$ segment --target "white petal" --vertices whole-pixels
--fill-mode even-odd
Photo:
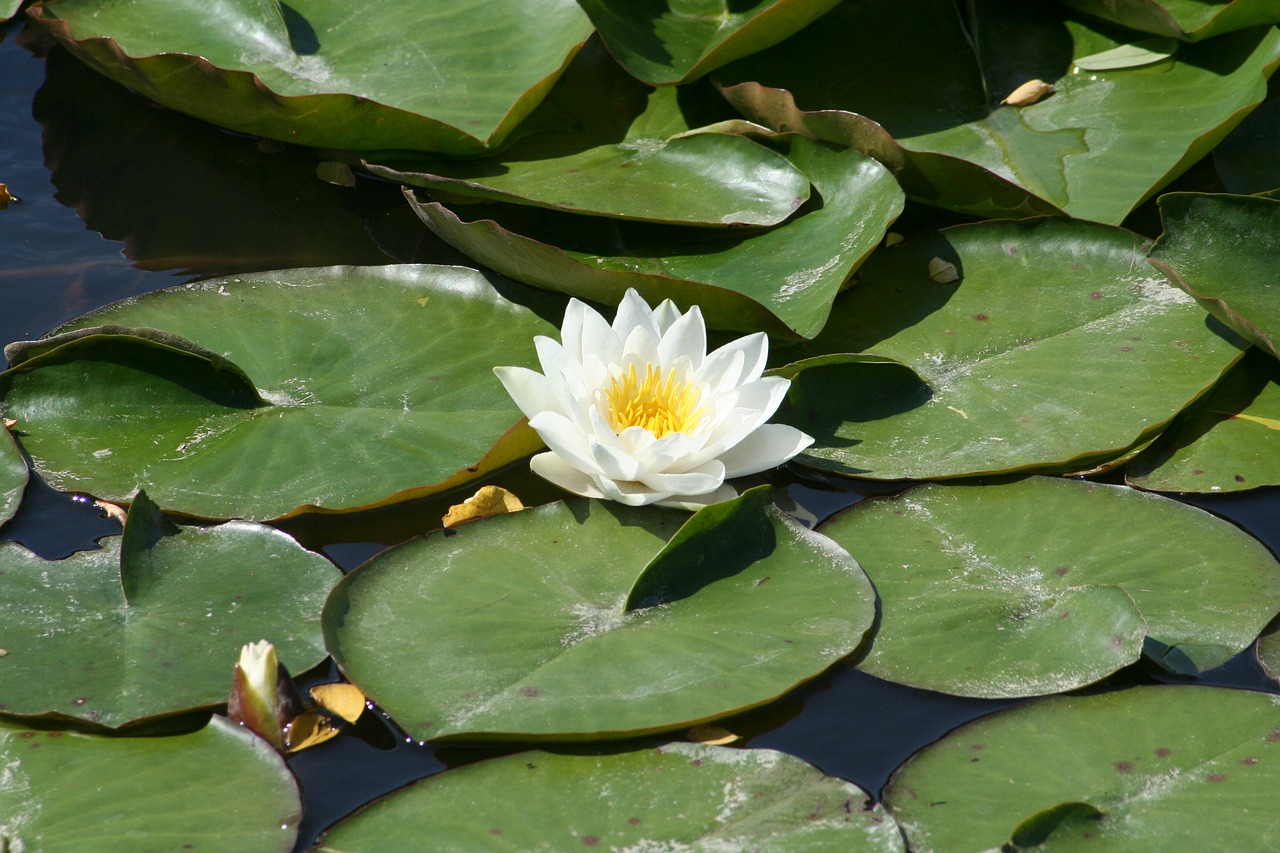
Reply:
[[[596,483],[603,491],[608,499],[615,500],[630,506],[639,506],[648,505],[670,497],[669,493],[657,491],[651,489],[639,482],[631,481],[614,481],[597,478]]]
[[[780,377],[765,377],[737,388],[738,399],[735,408],[740,410],[758,413],[757,424],[767,421],[781,404],[790,386],[790,380]]]
[[[566,307],[564,320],[561,327],[561,341],[564,347],[572,356],[576,360],[581,361],[582,351],[583,325],[588,314],[597,313],[584,303],[575,298],[571,298]]]
[[[558,410],[558,402],[549,382],[545,376],[527,368],[512,366],[500,366],[493,369],[495,374],[518,407],[526,417],[533,417],[540,412],[550,410]]]
[[[602,499],[606,498],[605,493],[598,488],[592,478],[568,464],[554,453],[546,452],[530,458],[530,468],[533,472],[561,488],[578,495],[590,498]]]
[[[689,358],[691,370],[696,370],[702,363],[706,356],[706,329],[700,310],[696,305],[686,314],[673,323],[663,335],[657,346],[658,360],[666,368],[672,367],[677,359],[684,357]],[[689,377],[690,372],[682,374]]]
[[[531,418],[529,424],[536,431],[552,452],[559,456],[568,464],[584,473],[597,474],[599,470],[592,458],[585,435],[573,425],[571,421],[559,413],[544,411]]]
[[[650,437],[650,441],[638,440],[628,448],[639,464],[646,470],[663,473],[681,473],[702,463],[689,464],[685,462],[695,453],[700,450],[702,445],[699,440],[683,433],[670,433],[658,439],[646,430],[641,431]],[[624,436],[631,431],[624,432]],[[713,457],[707,457],[706,461]]]
[[[654,314],[645,301],[635,289],[629,287],[618,307],[612,328],[619,340],[626,340],[634,328],[644,328],[655,342],[662,336],[655,320]]]
[[[592,310],[583,323],[581,350],[578,360],[582,362],[589,354],[593,354],[607,364],[619,361],[622,357],[624,335],[617,334],[601,315]]]
[[[697,378],[715,387],[728,388],[755,381],[761,376],[766,366],[768,355],[768,337],[763,333],[755,333],[728,343],[711,353],[703,364]],[[735,376],[729,369],[735,351],[743,354],[743,364]],[[718,382],[716,377],[722,377],[723,382]]]
[[[712,460],[699,468],[681,473],[666,474],[662,473],[642,473],[639,478],[640,482],[651,489],[671,495],[697,495],[712,492],[724,482],[725,466],[718,460]]]
[[[664,335],[667,331],[682,315],[675,303],[670,299],[666,299],[653,310],[653,315],[658,331],[659,335]]]
[[[695,511],[709,505],[726,501],[738,497],[738,492],[732,485],[723,484],[715,491],[707,494],[695,496],[674,496],[657,502],[658,506]]]
[[[622,449],[592,440],[590,446],[592,457],[596,467],[603,477],[613,480],[636,480],[641,469],[639,463]]]
[[[764,424],[718,458],[726,468],[726,477],[736,477],[755,473],[776,467],[791,459],[813,443],[813,438],[793,427],[781,424]]]
[[[544,374],[553,386],[562,382],[561,376],[566,373],[573,374],[581,372],[580,362],[560,343],[548,337],[542,336],[536,336],[534,340],[535,347]]]
[[[632,363],[636,364],[638,377],[643,381],[648,363],[656,363],[656,357],[658,338],[653,335],[650,330],[642,326],[633,327],[626,335],[622,350],[622,356],[614,361],[625,368]]]

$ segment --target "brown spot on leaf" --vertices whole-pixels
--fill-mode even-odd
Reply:
[[[491,836],[499,836],[503,834],[503,830],[499,828],[490,828],[488,831]]]
[[[1235,474],[1233,478],[1235,482],[1242,483],[1246,482],[1245,477],[1240,474]]]
[[[1094,300],[1098,300],[1104,298],[1104,294],[1099,291],[1095,291],[1090,294],[1090,298]]]
[[[583,844],[589,846],[594,846],[599,843],[599,839],[594,836],[585,836],[581,839]]]
[[[1206,781],[1217,783],[1218,782],[1222,782],[1226,780],[1227,776],[1223,774],[1217,773],[1206,775]]]
[[[1166,747],[1160,747],[1155,750],[1155,754],[1159,757],[1167,757],[1171,754],[1171,750]]]
[[[628,823],[632,826],[637,826],[641,824],[641,819],[637,817],[633,817],[628,820]]]
[[[1259,761],[1259,759],[1255,757],[1248,757],[1241,759],[1238,763],[1244,766],[1251,766],[1257,764]]]
[[[83,706],[88,700],[84,697],[79,697],[73,700],[73,704],[77,706]]]
[[[1113,765],[1118,772],[1125,773],[1129,773],[1134,770],[1134,766],[1132,762],[1126,761],[1117,761]]]
[[[980,313],[974,315],[973,319],[977,321],[985,321],[989,319],[989,316],[985,314]]]
[[[1055,575],[1060,577],[1064,577],[1070,572],[1070,568],[1065,566],[1061,566],[1054,570]]]
[[[1118,351],[1127,353],[1133,351],[1135,347],[1125,345],[1118,347]]]
[[[526,698],[537,698],[540,694],[540,690],[535,687],[527,687],[520,691],[522,696]]]

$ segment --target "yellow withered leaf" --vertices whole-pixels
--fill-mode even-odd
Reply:
[[[443,520],[443,526],[449,528],[466,521],[522,510],[524,506],[517,496],[507,490],[497,486],[487,485],[481,487],[475,494],[460,504],[453,505]]]
[[[322,709],[350,723],[355,723],[366,708],[366,697],[354,684],[335,683],[315,685],[310,691],[313,702]]]
[[[692,742],[708,745],[725,745],[739,740],[740,736],[718,726],[712,725],[701,725],[691,728],[686,735],[687,739]]]

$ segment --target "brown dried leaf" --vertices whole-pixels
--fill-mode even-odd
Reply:
[[[740,736],[718,726],[712,725],[701,725],[690,728],[685,737],[692,742],[709,745],[725,745],[739,740]]]
[[[0,209],[5,209],[12,202],[17,202],[21,200],[18,197],[10,193],[6,184],[0,182]]]
[[[312,747],[331,739],[339,733],[339,729],[325,715],[314,712],[307,712],[295,718],[285,729],[285,751],[292,753]]]
[[[127,519],[127,513],[121,506],[104,500],[95,500],[94,505],[104,512],[107,517],[117,520],[123,526]]]

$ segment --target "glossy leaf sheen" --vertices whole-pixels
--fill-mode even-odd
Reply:
[[[319,850],[334,853],[412,848],[424,838],[430,838],[433,849],[454,851],[569,850],[584,846],[613,850],[749,850],[771,853],[794,851],[903,851],[897,826],[878,805],[868,807],[869,795],[851,783],[827,776],[794,757],[769,750],[750,750],[677,743],[613,754],[526,752],[474,764],[424,781],[386,797],[343,822],[327,834]]]
[[[581,0],[583,7],[618,61],[636,78],[656,85],[691,81],[724,64],[780,42],[832,8],[840,0],[760,0],[747,4],[716,0],[673,2],[666,0]]]
[[[1134,207],[1209,151],[1266,95],[1266,79],[1280,60],[1280,31],[1253,28],[1180,49],[1173,59],[1140,67],[1103,72],[1073,71],[1072,58],[1090,56],[1123,44],[1084,18],[1074,20],[1056,4],[985,0],[973,4],[973,41],[950,0],[866,0],[844,4],[782,44],[725,67],[716,76],[732,102],[751,119],[779,129],[796,130],[857,147],[889,164],[913,198],[968,213],[994,217],[1058,209],[1079,218],[1118,224]],[[1054,94],[1026,107],[999,106],[1000,99],[1031,78],[1056,85]],[[894,85],[884,86],[884,68],[894,68]]]
[[[462,524],[451,537],[416,540],[378,556],[353,572],[336,588],[324,613],[326,643],[344,673],[416,739],[571,739],[612,738],[691,725],[771,701],[854,650],[872,621],[874,593],[852,557],[774,510],[767,490],[753,490],[730,504],[691,517],[669,549],[660,550],[688,515],[682,512],[576,500]],[[637,575],[644,581],[629,610],[624,609]]]
[[[1135,851],[1180,849],[1253,850],[1274,828],[1274,795],[1280,783],[1280,733],[1275,696],[1232,690],[1187,686],[1138,687],[1100,695],[1056,697],[1020,706],[961,728],[917,755],[896,773],[885,792],[885,803],[904,828],[912,849],[962,852],[998,849],[1038,817],[1045,850],[1097,849]]]
[[[821,532],[858,554],[880,595],[882,621],[860,668],[885,679],[943,692],[981,697],[1011,697],[1059,692],[1091,683],[1137,659],[1145,636],[1166,648],[1149,647],[1167,668],[1191,672],[1219,666],[1249,645],[1280,607],[1280,566],[1263,545],[1224,520],[1171,500],[1121,487],[1046,478],[1033,478],[1005,485],[927,485],[893,498],[872,500],[841,515],[823,527]],[[1142,546],[1137,548],[1129,531],[1143,530]]]
[[[0,786],[0,838],[8,839],[8,850],[91,850],[103,853],[135,853],[140,850],[224,849],[289,852],[294,846],[301,807],[297,785],[283,760],[266,742],[222,718],[215,716],[204,729],[190,734],[149,738],[110,738],[67,731],[26,729],[12,722],[0,721],[0,765],[5,766],[5,784]]]
[[[627,288],[634,287],[653,305],[668,297],[681,306],[700,305],[710,327],[741,331],[761,330],[789,337],[812,337],[823,327],[840,285],[878,244],[903,207],[902,191],[883,167],[858,152],[834,150],[822,143],[794,137],[787,157],[811,180],[822,199],[821,207],[802,209],[796,218],[775,229],[752,234],[722,236],[701,231],[617,226],[574,217],[560,219],[485,209],[484,217],[410,197],[410,203],[434,232],[479,262],[517,280],[598,302],[617,303]]]
[[[795,357],[846,352],[872,353],[907,365],[831,365],[832,357],[798,362],[782,370],[796,377],[790,393],[791,411],[784,418],[818,439],[798,461],[838,473],[882,479],[946,477],[1024,469],[1075,470],[1116,457],[1157,430],[1216,380],[1240,355],[1239,345],[1226,329],[1210,328],[1195,301],[1145,264],[1145,241],[1129,232],[1092,223],[1044,219],[1024,222],[995,221],[953,228],[875,254],[860,272],[859,283],[837,304],[824,335],[795,351]],[[963,277],[941,285],[928,275],[933,258],[950,259]]]
[[[498,143],[534,108],[593,28],[574,0],[501,0],[479,6],[466,0],[452,0],[412,5],[386,0],[352,6],[342,0],[295,0],[287,6],[268,0],[119,0],[105,4],[90,0],[61,0],[38,8],[40,18],[65,45],[99,71],[162,104],[234,130],[314,146],[359,150],[396,148],[439,151],[455,155],[477,154]]]
[[[480,459],[521,415],[490,371],[494,364],[533,365],[533,336],[556,333],[553,326],[502,296],[501,284],[465,268],[406,265],[288,270],[211,280],[159,292],[103,309],[56,331],[71,332],[116,322],[126,329],[20,350],[26,357],[0,378],[6,411],[23,423],[22,443],[53,487],[127,501],[139,482],[164,507],[206,517],[274,518],[305,504],[335,509],[380,502],[394,493],[444,481],[463,465]],[[160,327],[207,347],[146,339],[135,327]]]
[[[325,655],[319,627],[319,611],[341,572],[324,557],[306,550],[280,531],[249,522],[235,521],[211,528],[174,527],[143,494],[132,505],[123,538],[105,540],[103,550],[81,552],[61,561],[44,561],[13,541],[0,543],[0,619],[5,626],[4,645],[8,654],[0,658],[0,711],[20,715],[61,714],[112,727],[143,718],[224,703],[230,690],[233,667],[244,644],[266,638],[276,646],[283,664],[296,673],[316,665]]]

